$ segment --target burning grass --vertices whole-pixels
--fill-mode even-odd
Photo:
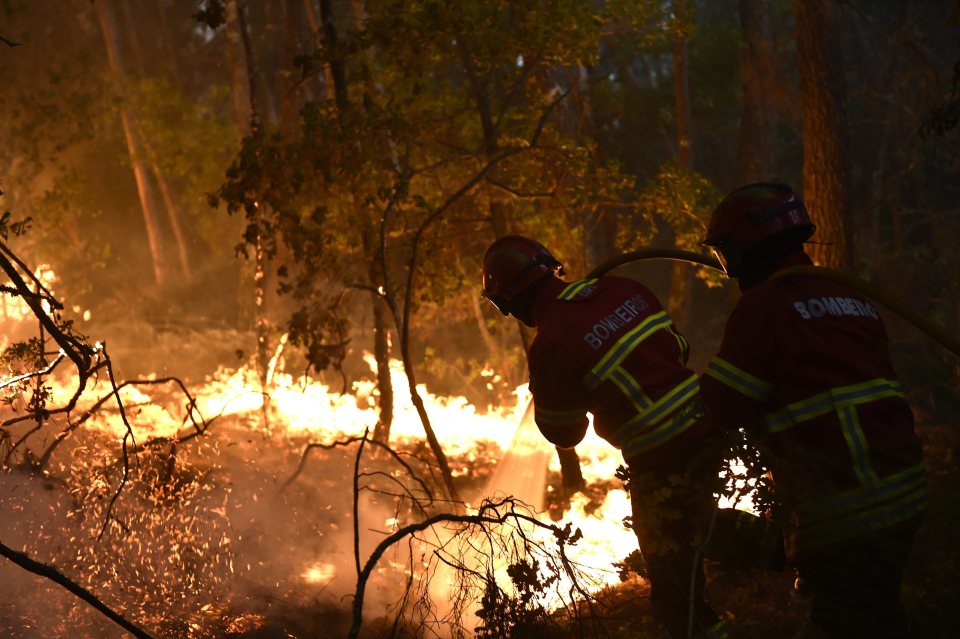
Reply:
[[[359,463],[357,439],[377,421],[366,384],[358,384],[350,395],[338,395],[315,381],[278,375],[266,406],[250,371],[222,371],[186,396],[172,383],[122,386],[120,392],[134,436],[124,488],[114,500],[124,476],[123,436],[127,432],[116,405],[104,403],[86,423],[61,441],[41,473],[32,464],[65,424],[51,421],[8,461],[0,490],[0,505],[8,515],[0,526],[0,540],[55,568],[158,637],[252,636],[281,628],[292,636],[322,636],[349,621],[350,600],[357,585],[357,557],[362,563],[385,537],[451,506],[439,501],[440,483],[431,473],[413,409],[399,396],[391,455],[369,444]],[[371,633],[389,619],[399,632],[449,634],[445,627],[471,629],[477,620],[473,613],[492,582],[485,577],[473,585],[465,575],[497,575],[510,593],[508,565],[537,560],[544,567],[555,558],[557,533],[565,524],[510,504],[491,521],[431,527],[386,549],[366,583],[364,609]],[[501,477],[502,489],[489,488],[499,461],[514,435],[527,398],[502,412],[478,411],[457,398],[435,398],[423,389],[461,488],[479,507],[483,496],[504,497],[511,477]],[[0,634],[15,637],[119,637],[125,634],[60,587],[4,565],[3,601]],[[616,540],[633,538],[619,522],[629,509],[612,492],[591,521],[617,531],[622,537],[599,531],[591,537],[606,543],[571,548],[570,567],[620,559]],[[605,475],[614,461],[601,443],[583,459],[587,477]],[[599,579],[556,564],[594,590],[617,579],[612,569]],[[570,601],[571,581],[548,598],[537,595],[537,606],[544,609]],[[352,480],[356,470],[360,487],[355,531]],[[586,498],[572,502],[568,519],[587,506]],[[550,458],[540,451],[538,459],[545,473]],[[86,398],[76,409],[82,412],[94,403]],[[53,387],[69,386],[69,379],[58,379]],[[199,429],[190,421],[202,417]]]

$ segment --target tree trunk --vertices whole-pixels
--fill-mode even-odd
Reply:
[[[237,130],[241,140],[246,135],[259,133],[261,123],[257,106],[256,75],[256,63],[249,32],[245,2],[241,0],[228,0],[226,12],[229,50],[232,69],[232,83]],[[270,323],[268,319],[267,271],[268,263],[262,236],[258,230],[256,241],[254,264],[255,326],[257,345],[255,361],[261,384],[266,384],[270,356]],[[265,395],[262,414],[265,424],[268,419],[268,409],[269,395]],[[264,212],[258,206],[254,221],[259,229]],[[241,98],[246,98],[246,105],[240,103]]]
[[[384,300],[378,298],[373,300],[374,355],[377,368],[377,387],[380,395],[378,405],[380,416],[372,437],[376,440],[388,444],[392,425],[394,403],[394,395],[390,370],[390,356],[388,322],[388,315],[385,311]],[[384,286],[386,274],[382,272],[381,263],[378,254],[380,240],[372,219],[368,218],[363,229],[363,240],[364,250],[369,260],[368,276],[372,286]]]
[[[164,6],[162,0],[154,0],[154,5],[163,38],[164,53],[166,58],[166,64],[172,80],[176,84],[180,77],[179,67],[173,46],[173,40]]]
[[[279,70],[280,106],[279,128],[282,141],[288,142],[295,138],[298,127],[298,109],[297,70],[294,64],[294,60],[300,48],[299,44],[299,31],[302,5],[300,0],[285,0],[284,7],[284,26],[283,49]]]
[[[192,281],[192,269],[190,263],[188,244],[180,220],[179,210],[174,199],[168,183],[162,171],[156,162],[152,162],[151,166],[156,179],[167,216],[174,238],[177,247],[178,257],[184,280],[188,282]]]
[[[337,30],[333,15],[333,0],[320,0],[321,20],[324,39],[327,47],[333,54],[330,66],[334,89],[334,96],[338,109],[345,110],[349,103],[349,98],[344,65],[339,49],[339,42]]]
[[[692,119],[689,86],[686,38],[676,25],[673,40],[673,61],[678,163],[683,171],[693,171]],[[682,329],[687,326],[690,313],[692,280],[692,274],[689,266],[681,262],[675,262],[672,267],[671,278],[670,297],[668,301],[668,312],[674,322]],[[682,21],[685,11],[685,0],[673,0],[672,6],[675,21]]]
[[[235,126],[237,133],[238,145],[251,130],[255,112],[253,106],[251,73],[248,68],[246,50],[244,42],[245,38],[242,32],[241,7],[239,0],[227,0],[226,7],[226,29],[231,76],[231,81]]]
[[[741,185],[757,182],[771,181],[775,175],[773,146],[776,128],[774,114],[767,91],[767,84],[776,77],[772,62],[773,53],[770,33],[769,0],[739,0],[739,12],[743,43],[739,57],[739,64],[742,91],[741,116],[738,151],[738,178]]]
[[[834,4],[832,0],[792,0],[796,18],[796,32],[801,88],[803,96],[803,193],[805,202],[817,229],[816,239],[821,243],[809,245],[811,256],[818,265],[841,269],[849,267],[847,232],[849,164],[847,146],[847,125],[845,107],[845,85],[841,55],[835,31],[832,27]]]
[[[192,278],[188,247],[180,219],[179,210],[175,202],[170,186],[145,133],[135,118],[133,121],[135,138],[142,142],[142,150],[145,156],[145,161],[149,161],[150,169],[155,180],[169,227],[172,232],[178,255],[182,279],[189,282]],[[137,23],[130,10],[130,4],[128,0],[123,0],[124,14],[123,30],[127,33],[130,49],[134,54],[134,59],[139,69],[144,70],[143,63],[144,58],[137,33]]]
[[[379,392],[379,408],[380,416],[374,432],[374,439],[385,444],[389,442],[390,432],[392,424],[394,403],[394,396],[389,366],[390,362],[388,320],[382,299],[375,299],[373,305],[374,339],[374,354],[377,365],[377,385]]]
[[[135,124],[132,116],[125,105],[121,105],[121,121],[137,186],[153,268],[155,280],[158,284],[164,284],[167,279],[167,273],[161,233],[154,198],[150,184],[148,169],[144,161],[144,156],[136,136]],[[110,67],[115,76],[122,80],[124,76],[123,64],[119,43],[115,16],[110,0],[98,0],[95,4],[98,19],[104,39]]]
[[[304,0],[304,7],[307,20],[313,33],[318,42],[322,39],[323,35],[321,29],[320,21],[317,16],[316,10],[313,0]],[[323,89],[325,98],[328,100],[334,99],[334,82],[330,63],[323,66]]]

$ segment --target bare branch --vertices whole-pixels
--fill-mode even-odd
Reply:
[[[107,363],[108,376],[113,390],[112,394],[116,399],[121,419],[126,429],[122,444],[123,473],[119,485],[110,500],[105,513],[103,525],[98,536],[98,540],[102,538],[110,521],[113,508],[127,482],[129,475],[129,460],[127,442],[134,439],[132,427],[128,421],[115,379],[112,364],[106,352],[106,348],[104,344],[103,349],[105,359]]]
[[[346,439],[333,442],[329,444],[309,443],[304,450],[297,468],[281,487],[280,492],[286,490],[299,476],[305,466],[310,451],[314,449],[331,450],[335,448],[349,445],[361,441],[364,437],[351,437]],[[412,479],[418,483],[423,491],[428,496],[430,504],[434,501],[434,496],[427,486],[417,475],[409,464],[403,460],[400,454],[386,444],[367,438],[367,443],[386,451],[399,464],[405,469]]]
[[[59,356],[43,370],[35,371],[20,375],[0,383],[0,389],[7,387],[28,379],[48,375],[61,363],[66,356],[62,351]]]
[[[366,428],[360,441],[355,458],[353,478],[353,530],[354,554],[356,571],[359,579],[361,570],[360,561],[359,536],[359,466],[364,445],[368,441],[368,437],[369,428]]]
[[[354,639],[358,636],[362,622],[363,599],[367,582],[382,555],[393,545],[403,539],[442,523],[452,523],[470,526],[496,525],[503,524],[512,519],[516,522],[522,521],[552,532],[557,539],[564,562],[564,567],[573,573],[573,567],[563,554],[563,548],[566,543],[574,543],[579,536],[579,532],[571,534],[569,527],[565,528],[545,523],[515,510],[516,501],[509,497],[496,502],[484,502],[475,515],[462,515],[443,513],[428,518],[422,521],[400,528],[380,542],[370,555],[359,574],[353,605],[353,623],[347,638]],[[504,513],[499,512],[504,506],[510,509]]]
[[[35,561],[25,554],[14,550],[0,542],[0,554],[27,571],[53,581],[84,601],[123,628],[139,639],[155,639],[153,636],[131,622],[110,608],[88,590],[70,579],[54,567]]]

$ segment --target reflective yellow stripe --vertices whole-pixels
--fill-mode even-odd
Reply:
[[[609,377],[615,368],[643,341],[657,330],[668,326],[672,323],[664,310],[648,317],[618,340],[584,378],[584,382],[588,388],[593,388]]]
[[[667,327],[667,329],[676,339],[680,348],[680,353],[679,362],[681,365],[685,365],[688,359],[689,345],[686,339],[671,327]]]
[[[617,367],[610,378],[631,401],[638,413],[643,411],[651,405],[651,400],[630,373],[621,367]]]
[[[676,386],[652,405],[620,427],[612,434],[610,441],[616,446],[620,447],[625,457],[641,452],[662,444],[689,428],[701,415],[700,402],[689,401],[698,396],[699,387],[697,375],[692,376]]]
[[[860,424],[859,417],[855,408],[851,406],[846,406],[839,411],[841,429],[846,440],[850,451],[854,469],[861,484],[865,486],[879,484],[879,479],[869,459],[869,446]]]
[[[653,425],[667,416],[694,396],[699,392],[699,380],[695,374],[676,386],[659,399],[655,403],[632,419],[624,426],[639,425],[644,426]]]
[[[592,279],[587,279],[574,282],[567,286],[557,297],[557,299],[568,301],[574,297],[584,288],[596,283],[598,280],[594,278]]]
[[[917,516],[928,508],[928,495],[924,484],[914,488],[894,499],[879,504],[874,507],[827,520],[810,526],[802,525],[791,537],[792,553],[801,552],[856,536],[876,531],[900,523]]]
[[[581,425],[586,418],[585,409],[556,410],[552,410],[540,407],[535,404],[535,421],[539,424],[547,424],[560,426]]]
[[[808,502],[796,508],[795,514],[801,525],[808,525],[820,522],[827,524],[849,512],[873,509],[887,502],[896,502],[912,492],[925,487],[926,481],[925,467],[922,463],[878,480],[875,484],[856,488],[813,502]]]
[[[693,403],[687,404],[685,408],[653,430],[630,438],[622,447],[622,454],[627,460],[636,455],[662,445],[684,432],[701,418],[703,414],[698,401]],[[623,429],[617,432],[622,433]]]
[[[838,411],[846,407],[851,407],[885,398],[896,397],[904,397],[904,393],[898,381],[879,378],[858,384],[834,388],[801,401],[793,403],[778,411],[767,414],[764,418],[770,432],[782,431],[798,423],[818,417],[833,411]]]
[[[772,385],[769,383],[718,357],[714,357],[707,366],[705,373],[746,396],[757,401],[765,401],[769,395]]]

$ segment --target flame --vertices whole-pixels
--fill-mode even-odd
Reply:
[[[351,594],[356,582],[352,543],[352,512],[336,513],[333,504],[345,504],[350,498],[348,477],[338,477],[328,493],[303,491],[309,505],[277,500],[277,478],[291,473],[304,442],[329,443],[370,432],[378,421],[375,383],[358,380],[343,394],[320,379],[285,373],[280,352],[272,360],[268,402],[253,368],[222,369],[191,389],[198,411],[206,418],[230,418],[219,440],[194,451],[191,483],[178,488],[182,513],[170,514],[171,495],[145,493],[152,507],[118,517],[119,558],[128,546],[138,547],[153,536],[163,541],[154,564],[119,572],[111,563],[120,561],[92,542],[118,478],[95,471],[95,463],[117,465],[118,444],[127,431],[113,403],[105,405],[82,429],[103,436],[111,445],[82,440],[64,463],[77,495],[96,495],[98,511],[74,519],[94,526],[74,533],[68,545],[90,543],[90,549],[75,553],[79,573],[89,572],[96,585],[136,583],[128,592],[140,592],[153,615],[171,614],[162,581],[181,579],[186,566],[196,570],[185,588],[201,601],[221,587],[231,592],[237,580],[269,583],[285,596],[313,599],[319,591],[340,597]],[[636,537],[622,522],[630,513],[629,495],[621,488],[608,490],[599,506],[583,494],[575,494],[558,522],[541,510],[546,472],[560,473],[558,457],[533,424],[527,385],[516,388],[510,405],[475,407],[464,398],[434,395],[424,384],[417,387],[438,438],[458,477],[471,473],[471,463],[484,460],[498,472],[478,494],[467,496],[474,508],[484,499],[513,494],[532,506],[533,515],[545,524],[579,528],[583,538],[565,550],[570,560],[589,576],[591,590],[620,582],[614,565],[636,548]],[[428,531],[416,547],[397,548],[381,557],[379,586],[367,588],[369,598],[380,592],[384,601],[367,605],[389,607],[401,574],[411,576],[433,569],[432,595],[441,609],[457,586],[456,575],[436,564],[432,553],[452,541],[444,530]],[[163,385],[126,386],[120,391],[137,443],[181,434],[191,429],[182,397]],[[424,441],[423,425],[413,405],[401,362],[390,362],[395,398],[391,443],[396,447]],[[623,459],[619,452],[596,435],[591,427],[577,450],[586,484],[610,483]],[[365,500],[360,506],[361,563],[383,537],[410,523],[398,514]],[[192,621],[189,637],[216,637],[216,630],[204,630],[214,612],[229,617],[221,598],[213,609],[196,607],[203,614]],[[65,369],[50,377],[51,401],[65,401],[76,386]],[[568,575],[539,597],[548,608],[562,606],[572,589]],[[112,389],[107,379],[100,379],[76,410],[83,410]],[[549,531],[524,525],[523,534],[547,547],[556,543]],[[245,468],[260,484],[244,493],[231,487]],[[508,558],[498,558],[493,573],[509,593]],[[255,627],[264,617],[244,613],[232,615],[234,626]],[[299,531],[277,549],[276,536],[286,527]],[[250,556],[264,546],[281,555],[272,560]],[[364,356],[372,371],[376,373],[374,358]],[[266,448],[280,450],[267,460]],[[46,523],[45,536],[58,526]],[[483,373],[493,381],[497,374],[491,370]],[[11,502],[0,495],[0,508]],[[479,460],[484,453],[496,459]]]
[[[332,564],[317,562],[307,567],[301,575],[301,577],[305,582],[313,584],[329,582],[337,573],[336,567]]]

